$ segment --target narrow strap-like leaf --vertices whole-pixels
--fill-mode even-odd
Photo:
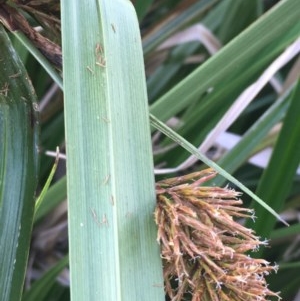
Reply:
[[[86,2],[81,0],[67,0],[62,2],[63,65],[64,79],[66,136],[67,145],[67,177],[69,216],[70,267],[71,275],[71,296],[73,301],[92,300],[110,301],[115,300],[145,301],[164,300],[162,268],[153,215],[156,200],[154,184],[153,165],[143,58],[139,27],[135,13],[130,1],[118,0],[103,0]]]
[[[34,196],[37,180],[38,157],[37,150],[38,130],[36,115],[36,97],[23,65],[13,48],[9,39],[1,24],[0,27],[0,301],[20,301],[25,274],[30,243],[34,205]]]

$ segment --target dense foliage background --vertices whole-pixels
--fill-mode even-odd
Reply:
[[[257,219],[246,224],[264,239],[269,240],[269,247],[254,254],[279,265],[279,272],[268,277],[271,290],[280,291],[283,300],[300,301],[300,256],[299,252],[300,236],[299,210],[300,108],[299,98],[300,92],[299,74],[300,66],[300,8],[298,0],[154,0],[132,0],[137,12],[142,38],[150,113],[162,121],[194,145],[203,153],[218,164],[253,191],[291,225],[286,227],[264,208],[249,198],[246,194],[242,197],[246,206],[255,207]],[[36,93],[39,110],[39,127],[40,135],[39,148],[40,158],[37,188],[37,196],[41,192],[53,166],[56,149],[59,145],[61,156],[55,176],[34,218],[29,258],[22,300],[69,300],[68,241],[66,174],[65,157],[64,101],[59,76],[62,67],[60,60],[61,33],[59,1],[14,1],[0,2],[0,20],[5,26],[13,46],[23,63]],[[152,127],[152,141],[156,180],[184,174],[205,168],[204,164],[194,159],[187,151]],[[5,72],[6,65],[1,64],[0,96],[6,96],[5,84],[15,79]],[[235,187],[222,177],[218,177],[210,184]],[[41,65],[42,56],[32,54],[37,50],[43,53],[53,66]],[[30,32],[35,29],[50,40],[45,41]],[[0,53],[0,64],[11,58]],[[1,172],[5,171],[5,165],[2,160],[0,167]],[[1,236],[1,252],[6,240]],[[13,15],[12,21],[8,21],[7,12]],[[6,130],[2,123],[0,135]],[[0,215],[2,228],[5,218]],[[75,47],[81,47],[82,38]],[[27,35],[27,41],[20,33]],[[4,195],[2,187],[0,198]]]

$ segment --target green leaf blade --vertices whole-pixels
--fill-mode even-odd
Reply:
[[[100,1],[88,7],[80,1],[65,1],[63,5],[63,14],[64,78],[67,148],[67,155],[70,238],[71,294],[74,300],[90,299],[113,300],[164,300],[161,262],[156,241],[156,229],[153,218],[155,199],[153,168],[145,82],[140,36],[137,20],[132,6],[127,1]],[[73,45],[82,41],[83,32],[85,46],[74,49]],[[98,10],[98,16],[93,13]]]
[[[34,198],[37,182],[38,160],[38,129],[36,111],[36,97],[23,65],[20,59],[15,52],[9,39],[1,24],[0,27],[0,88],[0,168],[0,264],[1,268],[0,279],[0,299],[4,301],[20,300],[24,282],[30,244],[34,207]]]
[[[292,100],[286,115],[284,119],[284,123],[281,131],[273,151],[268,167],[264,172],[257,189],[256,194],[262,198],[277,211],[283,210],[283,205],[292,185],[292,181],[294,177],[299,164],[300,145],[299,141],[300,133],[300,123],[299,119],[300,109],[299,101],[300,93],[300,83],[299,80],[295,90],[291,96]],[[254,226],[255,230],[262,236],[268,237],[274,227],[276,220],[271,216],[266,214],[255,204],[254,206],[256,214],[258,218]]]
[[[182,81],[152,104],[150,108],[151,113],[162,121],[166,121],[173,116],[180,112],[190,104],[206,94],[208,90],[213,89],[204,100],[202,114],[210,114],[212,107],[221,106],[226,109],[223,99],[226,95],[230,95],[232,99],[238,96],[253,80],[256,76],[260,74],[269,63],[293,41],[299,36],[300,24],[298,21],[300,17],[300,10],[298,0],[289,0],[280,3],[250,26],[238,36],[225,46],[215,55],[209,60],[199,67]],[[282,22],[277,21],[282,18]]]

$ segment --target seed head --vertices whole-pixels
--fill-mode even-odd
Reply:
[[[155,220],[158,227],[157,239],[161,246],[161,254],[164,265],[164,271],[165,289],[172,301],[181,301],[188,297],[193,301],[265,301],[269,296],[274,296],[280,299],[279,295],[268,289],[265,277],[272,271],[276,271],[277,266],[270,266],[266,260],[251,258],[246,252],[257,250],[260,245],[265,245],[266,241],[260,241],[251,229],[246,228],[234,219],[253,218],[253,210],[241,207],[242,202],[239,198],[240,193],[228,188],[207,187],[201,184],[215,177],[216,173],[211,168],[180,177],[164,180],[157,183],[157,204],[155,212]]]

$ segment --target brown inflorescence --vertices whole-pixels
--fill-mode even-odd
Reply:
[[[251,258],[246,252],[257,250],[260,245],[265,245],[266,241],[260,241],[251,229],[246,228],[234,219],[253,218],[253,210],[241,207],[242,202],[239,198],[240,193],[228,188],[212,187],[200,185],[216,176],[216,172],[211,169],[202,170],[185,176],[169,179],[158,182],[156,187],[157,195],[157,204],[155,212],[155,220],[158,226],[158,234],[157,239],[161,245],[161,253],[164,265],[165,290],[172,301],[190,300],[195,301],[263,301],[272,296],[280,298],[278,294],[268,289],[265,277],[272,271],[277,271],[277,266],[270,266],[266,260]]]

